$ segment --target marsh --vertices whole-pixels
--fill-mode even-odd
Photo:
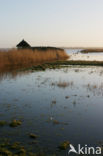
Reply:
[[[61,151],[58,147],[60,143],[66,140],[73,144],[76,148],[77,143],[82,145],[86,144],[90,145],[95,146],[102,144],[103,138],[103,128],[102,124],[103,112],[102,114],[103,106],[103,89],[102,85],[103,81],[102,76],[103,71],[102,67],[90,66],[67,66],[69,67],[58,69],[48,69],[45,71],[30,72],[30,71],[22,73],[22,72],[15,75],[8,74],[4,76],[2,74],[2,78],[0,81],[0,121],[5,121],[7,124],[0,127],[0,139],[7,138],[12,142],[19,142],[29,150],[33,152],[43,151],[48,154],[57,153],[55,154],[65,156],[66,151]],[[9,123],[14,120],[20,121],[22,124],[14,128],[9,126]],[[31,134],[38,136],[33,142],[33,139],[28,136]]]

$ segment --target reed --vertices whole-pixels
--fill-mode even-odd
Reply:
[[[69,57],[63,49],[48,49],[44,51],[45,50],[35,49],[36,50],[29,49],[21,50],[14,49],[10,50],[6,52],[0,51],[0,70],[4,70],[8,68],[14,68],[12,69],[19,68],[30,67],[35,65],[42,64],[48,62],[59,60],[64,60],[68,58]]]

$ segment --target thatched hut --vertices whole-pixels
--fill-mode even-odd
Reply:
[[[20,43],[15,46],[19,49],[24,49],[31,48],[31,46],[23,39]]]

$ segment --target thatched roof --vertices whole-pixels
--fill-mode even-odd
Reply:
[[[19,44],[18,43],[16,47],[19,48],[30,48],[31,46],[23,39]]]

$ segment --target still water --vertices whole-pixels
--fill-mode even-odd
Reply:
[[[103,52],[95,52],[95,51],[91,53],[82,53],[80,52],[84,49],[65,49],[66,53],[70,56],[69,60],[75,60],[88,61],[103,61]]]
[[[43,72],[39,72],[19,73],[16,75],[7,75],[0,80],[0,120],[4,120],[8,122],[14,119],[18,119],[22,121],[22,125],[16,128],[12,128],[8,126],[0,127],[0,138],[8,138],[12,141],[20,141],[24,146],[29,147],[34,151],[44,150],[48,153],[52,153],[55,152],[64,156],[66,151],[59,151],[57,147],[65,140],[69,141],[72,145],[73,144],[76,148],[78,144],[87,144],[92,146],[96,146],[102,144],[103,138],[103,127],[102,123],[103,119],[103,67],[84,67],[76,66],[74,67],[70,66],[62,69],[52,70],[47,70]],[[32,140],[28,137],[31,132],[39,136],[36,144],[32,144]]]

